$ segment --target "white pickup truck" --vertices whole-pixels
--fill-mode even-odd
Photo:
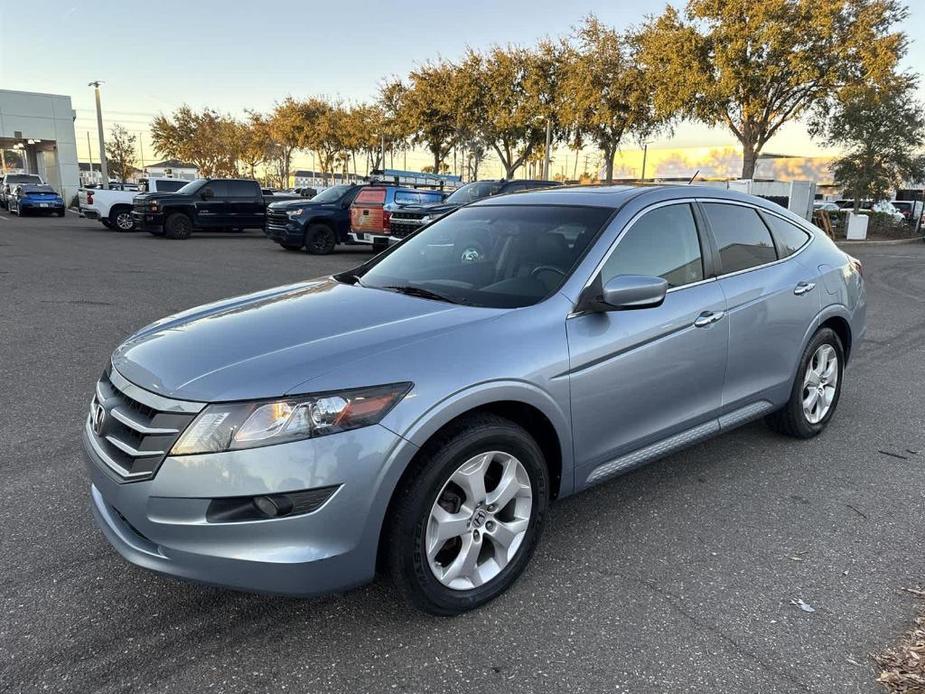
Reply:
[[[190,181],[173,178],[152,178],[142,180],[140,190],[125,190],[94,188],[81,188],[78,193],[80,215],[87,218],[99,220],[105,227],[120,231],[131,231],[134,227],[132,212],[133,199],[138,194],[148,192],[173,192],[178,190]]]

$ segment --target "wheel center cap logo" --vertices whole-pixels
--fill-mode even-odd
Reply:
[[[95,402],[92,409],[91,418],[93,430],[98,436],[102,434],[106,416],[106,412],[102,405]]]
[[[481,527],[485,522],[488,515],[485,509],[480,508],[476,510],[472,517],[472,526],[477,529]]]

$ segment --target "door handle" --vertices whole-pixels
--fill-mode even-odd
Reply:
[[[709,311],[705,311],[699,315],[693,324],[696,327],[705,327],[722,319],[725,314],[724,311],[713,312]]]
[[[796,286],[792,292],[796,295],[802,295],[807,293],[813,290],[816,285],[812,282],[800,281]]]

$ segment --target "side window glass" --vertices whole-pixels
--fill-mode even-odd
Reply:
[[[668,281],[670,287],[677,287],[703,280],[704,276],[701,248],[692,211],[687,203],[661,207],[646,213],[625,233],[603,267],[602,278],[603,284],[618,275],[644,275],[661,277]]]
[[[739,205],[712,203],[704,203],[703,207],[708,218],[717,242],[723,274],[739,271],[762,265],[777,260],[777,254],[769,231],[754,208]]]
[[[773,215],[768,214],[763,217],[770,227],[777,244],[782,257],[788,257],[796,252],[806,244],[810,239],[810,235],[805,231],[793,224]]]

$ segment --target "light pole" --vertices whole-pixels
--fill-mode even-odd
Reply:
[[[97,120],[99,141],[101,168],[102,184],[105,189],[109,189],[109,182],[108,167],[105,150],[105,145],[102,116],[101,113],[100,90],[101,81],[97,80],[87,84],[95,88],[95,97]]]

